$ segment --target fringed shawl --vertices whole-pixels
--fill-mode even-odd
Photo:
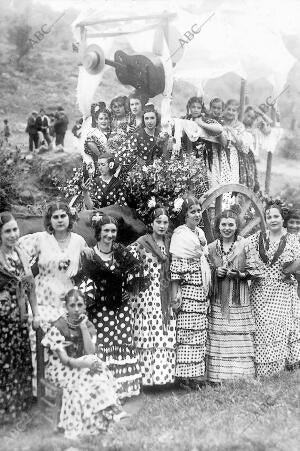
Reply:
[[[221,305],[222,315],[229,320],[230,305],[240,305],[247,304],[249,295],[248,292],[248,284],[247,280],[238,278],[236,279],[230,279],[227,277],[221,278],[217,277],[216,268],[224,266],[224,262],[220,246],[219,239],[208,245],[209,253],[209,261],[212,268],[212,302]],[[238,239],[235,243],[232,250],[228,256],[226,256],[227,264],[227,268],[230,270],[238,270],[242,272],[245,270],[246,259],[244,250],[245,242],[244,238],[238,237]]]

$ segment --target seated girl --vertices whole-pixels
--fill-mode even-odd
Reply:
[[[125,415],[121,407],[116,393],[117,383],[104,363],[95,355],[95,348],[96,332],[94,326],[88,320],[85,314],[85,303],[83,295],[78,289],[72,289],[65,295],[66,314],[53,323],[52,327],[43,338],[42,344],[50,349],[49,361],[46,370],[46,378],[54,384],[63,389],[62,405],[59,425],[65,432],[66,438],[75,438],[82,435],[97,434],[101,431],[106,430],[111,420],[118,420]]]
[[[111,205],[117,204],[121,206],[127,206],[121,180],[115,175],[116,171],[116,164],[113,155],[105,153],[100,156],[97,164],[99,175],[92,179],[88,179],[83,185],[84,202],[87,209],[99,209]]]

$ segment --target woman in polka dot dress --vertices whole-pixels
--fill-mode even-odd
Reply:
[[[190,195],[184,199],[176,199],[174,208],[178,213],[178,220],[184,224],[175,229],[171,239],[170,252],[172,256],[171,270],[172,288],[172,303],[178,306],[178,312],[176,328],[177,335],[176,366],[175,376],[180,380],[180,385],[184,388],[198,389],[205,373],[205,365],[207,326],[208,293],[210,282],[210,269],[205,255],[208,251],[205,237],[203,231],[198,227],[201,217],[201,208],[198,200]]]
[[[155,158],[161,157],[163,152],[163,146],[167,138],[167,134],[162,134],[160,128],[160,117],[153,104],[147,104],[144,109],[142,119],[142,129],[130,136],[125,145],[117,155],[119,161],[124,166],[123,171],[130,170],[133,165],[137,162],[147,166],[153,164]]]
[[[170,277],[169,270],[169,248],[170,240],[166,235],[169,224],[167,211],[163,208],[157,206],[151,213],[152,234],[144,235],[129,247],[134,254],[138,254],[143,263],[144,275],[150,274],[150,284],[146,290],[133,298],[134,323],[134,338],[140,360],[142,376],[142,384],[146,386],[161,385],[175,382],[175,369],[176,321],[171,306]]]
[[[30,408],[32,401],[32,374],[31,353],[29,337],[29,325],[27,311],[28,300],[30,302],[35,328],[39,325],[38,312],[35,298],[33,277],[27,256],[18,247],[19,230],[18,225],[11,213],[3,211],[0,215],[0,424],[16,421],[18,416]]]
[[[127,206],[121,180],[114,175],[116,171],[116,166],[114,158],[111,154],[105,153],[98,158],[98,168],[100,175],[93,179],[89,179],[83,186],[84,198],[84,202],[87,209],[99,209],[111,205],[117,204],[121,206]]]
[[[278,373],[286,367],[300,361],[299,329],[295,323],[295,316],[293,310],[293,305],[297,292],[297,284],[293,276],[289,274],[289,265],[293,264],[300,259],[300,244],[295,236],[286,232],[283,226],[283,218],[280,204],[268,204],[265,211],[268,230],[266,234],[259,232],[249,237],[246,247],[247,267],[257,269],[259,277],[253,280],[250,291],[250,300],[253,306],[256,327],[255,336],[255,355],[256,371],[258,376],[270,376]]]
[[[48,206],[44,219],[46,231],[26,235],[20,238],[20,245],[33,262],[37,262],[38,268],[38,274],[35,278],[37,302],[40,314],[42,328],[46,331],[52,321],[54,321],[65,312],[62,298],[74,285],[72,278],[78,271],[80,254],[86,245],[85,240],[79,235],[72,232],[72,227],[74,222],[74,218],[68,205],[62,202],[54,202]],[[36,373],[35,338],[35,334],[31,329],[30,334],[34,370]]]
[[[45,371],[47,379],[54,384],[63,389],[62,405],[60,415],[59,427],[63,429],[66,437],[72,439],[85,435],[94,435],[106,430],[110,422],[114,419],[119,419],[124,415],[116,393],[116,382],[104,363],[94,355],[95,351],[94,339],[96,332],[94,327],[85,315],[85,305],[83,295],[76,289],[72,289],[65,295],[66,313],[57,320],[43,338],[42,344],[50,349],[49,361]]]
[[[129,299],[129,294],[133,288],[135,278],[139,278],[141,265],[139,261],[123,245],[114,242],[117,234],[116,220],[109,216],[96,215],[93,219],[97,244],[93,249],[83,252],[80,272],[76,278],[77,284],[84,283],[86,293],[92,294],[87,310],[89,318],[97,329],[97,353],[100,358],[107,363],[119,384],[118,395],[122,398],[138,395],[140,391],[140,381],[141,375],[133,339],[133,314]],[[95,290],[90,291],[92,282]]]

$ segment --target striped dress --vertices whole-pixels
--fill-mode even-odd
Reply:
[[[254,320],[249,300],[249,292],[247,279],[240,279],[237,281],[227,278],[218,278],[216,275],[216,269],[221,266],[231,269],[239,269],[242,273],[245,267],[244,248],[245,239],[238,239],[228,255],[222,253],[219,239],[209,245],[209,258],[213,274],[213,291],[208,319],[207,365],[207,376],[209,381],[214,382],[218,382],[240,378],[254,377],[255,372],[254,363]]]

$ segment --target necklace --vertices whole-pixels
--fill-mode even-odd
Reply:
[[[112,248],[111,250],[107,252],[102,250],[101,249],[99,245],[97,245],[99,252],[101,252],[103,254],[107,254],[107,255],[111,253],[112,253]]]
[[[221,252],[223,256],[228,256],[231,252],[235,243],[235,238],[234,240],[228,250],[229,251],[225,251],[223,245],[223,240],[221,237],[220,242],[220,246]]]
[[[72,323],[69,319],[67,314],[66,319],[66,321],[68,325],[71,329],[75,329],[78,328],[79,324],[79,321],[76,325],[76,323]]]
[[[54,236],[57,242],[59,243],[63,243],[67,242],[70,237],[70,234],[69,234],[65,237],[67,238],[62,239],[59,239]]]

